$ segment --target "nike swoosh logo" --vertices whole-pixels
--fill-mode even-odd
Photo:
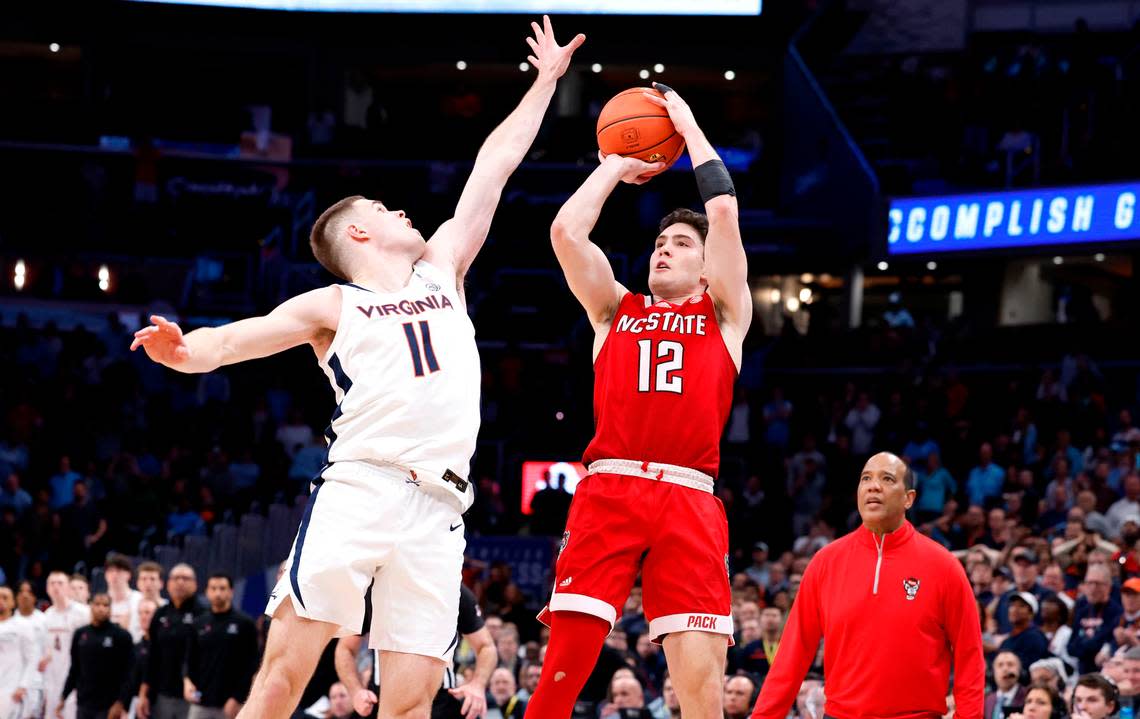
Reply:
[[[458,524],[450,527],[450,531],[454,531],[462,526],[462,522]]]

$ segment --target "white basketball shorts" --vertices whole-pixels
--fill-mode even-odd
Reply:
[[[271,617],[285,597],[291,597],[294,610],[300,616],[339,625],[337,636],[370,633],[370,648],[437,657],[450,664],[456,641],[462,565],[465,546],[463,519],[458,507],[439,489],[420,485],[411,474],[398,468],[355,462],[338,462],[326,469],[311,493],[284,573],[271,594],[265,613]],[[372,618],[366,627],[366,614]]]

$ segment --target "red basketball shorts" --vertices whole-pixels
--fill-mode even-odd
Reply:
[[[653,464],[638,477],[630,474],[592,473],[579,484],[572,504],[556,567],[556,576],[551,598],[538,619],[549,625],[549,612],[573,611],[594,615],[614,626],[640,570],[642,578],[643,608],[652,641],[659,643],[669,633],[694,630],[727,635],[731,645],[733,632],[730,585],[728,574],[728,527],[722,503],[712,492],[655,478],[668,474],[668,466]],[[684,468],[670,468],[677,471],[702,476]]]

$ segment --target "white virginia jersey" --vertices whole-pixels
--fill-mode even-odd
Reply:
[[[51,659],[44,673],[45,683],[62,688],[70,667],[71,657],[70,653],[72,636],[77,629],[91,623],[91,616],[89,606],[70,600],[66,610],[59,610],[53,605],[44,611],[44,621],[49,654]]]
[[[336,334],[321,365],[333,387],[338,404],[325,435],[328,446],[328,463],[359,461],[398,466],[415,473],[416,480],[447,488],[466,510],[474,499],[468,476],[470,459],[474,451],[480,422],[481,367],[472,322],[460,300],[454,276],[422,260],[415,263],[409,284],[398,292],[380,293],[351,284],[341,285],[342,305]]]

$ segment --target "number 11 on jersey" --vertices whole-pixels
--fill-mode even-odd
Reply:
[[[657,350],[653,352],[653,339],[638,340],[639,352],[639,371],[638,388],[639,392],[648,392],[652,391],[682,394],[682,377],[674,374],[682,369],[683,364],[684,346],[680,342],[664,340],[657,342]],[[668,359],[657,363],[655,378],[651,377],[654,353],[659,360]],[[651,387],[651,378],[656,380],[653,387]]]
[[[414,373],[415,377],[423,377],[425,373],[424,366],[426,362],[428,373],[434,373],[440,369],[433,350],[428,321],[420,321],[416,323],[406,323],[402,325],[407,339],[413,364]],[[415,324],[419,325],[419,334],[422,338],[422,358],[421,355],[421,343],[416,331]]]

